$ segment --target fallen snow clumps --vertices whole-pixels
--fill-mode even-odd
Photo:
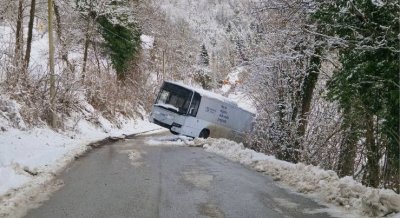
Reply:
[[[272,156],[265,155],[246,148],[241,144],[224,139],[213,139],[211,138],[206,140],[196,139],[192,142],[195,144],[203,144],[206,151],[216,153],[230,159],[252,167],[256,170],[271,176],[276,180],[281,182],[294,188],[301,193],[313,194],[326,202],[333,203],[339,206],[342,206],[351,211],[356,211],[362,215],[375,217],[380,216],[393,215],[400,212],[400,195],[391,190],[377,189],[366,187],[355,181],[350,177],[339,178],[335,172],[330,170],[324,170],[319,167],[310,165],[305,165],[301,163],[295,164],[279,160]]]

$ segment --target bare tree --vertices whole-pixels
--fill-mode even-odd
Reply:
[[[18,3],[17,21],[16,26],[15,42],[14,59],[14,73],[17,79],[16,81],[18,81],[19,76],[20,72],[19,72],[22,58],[22,50],[21,48],[23,44],[23,14],[24,10],[23,6],[24,0],[19,0]]]
[[[18,60],[20,58],[19,56],[20,54],[23,37],[23,5],[24,1],[23,0],[19,0],[18,3],[17,21],[16,28],[15,48],[15,54]]]
[[[52,27],[53,23],[53,11],[52,13],[53,8],[53,4],[52,0],[48,0],[48,20],[49,40],[49,57],[50,77],[50,81],[49,79],[50,87],[50,125],[54,128],[56,128],[57,119],[55,103],[56,103],[56,95],[55,82],[54,51],[53,29]]]
[[[28,32],[26,45],[26,49],[24,61],[24,71],[26,74],[27,68],[28,70],[30,60],[32,43],[32,37],[33,27],[35,16],[35,12],[36,0],[31,0],[31,5],[29,19],[28,28]]]

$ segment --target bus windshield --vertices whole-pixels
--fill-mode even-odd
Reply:
[[[179,114],[186,114],[188,110],[189,106],[192,96],[193,92],[187,89],[177,85],[165,82],[162,87],[158,96],[155,106],[163,107],[164,108],[171,111],[175,112]]]

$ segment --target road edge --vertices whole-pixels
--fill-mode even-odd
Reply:
[[[63,181],[57,178],[61,174],[66,170],[77,160],[84,157],[97,148],[123,140],[132,139],[139,135],[155,132],[162,130],[160,127],[156,129],[148,130],[130,134],[121,134],[121,136],[109,136],[105,138],[86,143],[80,147],[65,154],[55,166],[53,172],[41,172],[33,174],[26,172],[34,176],[33,180],[17,188],[11,190],[0,197],[0,218],[6,218],[11,217],[16,218],[25,216],[29,210],[39,207],[43,202],[49,200],[52,194],[58,190],[64,185]]]

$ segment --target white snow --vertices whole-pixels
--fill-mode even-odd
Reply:
[[[318,167],[310,165],[305,165],[301,163],[294,164],[275,159],[275,157],[262,154],[246,148],[242,145],[225,139],[207,139],[202,142],[206,151],[216,153],[230,159],[251,167],[260,172],[263,172],[278,181],[293,188],[298,192],[308,194],[324,202],[333,204],[337,206],[342,206],[346,211],[354,216],[368,216],[373,217],[382,216],[389,214],[398,216],[400,211],[400,195],[391,190],[377,189],[366,187],[355,181],[350,177],[339,178],[334,171],[324,170]]]
[[[330,208],[322,209],[333,216],[360,217],[381,217],[387,215],[390,217],[400,217],[400,195],[391,190],[381,189],[376,189],[364,186],[350,177],[339,178],[334,171],[324,170],[316,166],[309,165],[305,165],[301,163],[295,164],[276,159],[274,156],[269,156],[244,147],[243,145],[226,139],[202,139],[196,138],[192,141],[186,140],[174,140],[180,137],[178,136],[169,137],[165,136],[151,139],[146,143],[151,145],[168,146],[172,145],[179,146],[196,146],[203,147],[205,151],[215,153],[233,161],[239,162],[244,165],[249,166],[258,171],[270,176],[281,185],[312,198]],[[296,205],[290,202],[281,201],[282,204],[288,205],[295,207]],[[310,215],[317,211],[309,211]],[[169,138],[172,141],[166,142]]]
[[[80,96],[80,106],[84,108],[79,114],[75,113],[64,121],[65,127],[64,132],[55,132],[43,124],[41,127],[29,128],[20,114],[21,106],[5,94],[0,94],[0,217],[8,215],[24,202],[28,203],[29,198],[34,198],[46,190],[52,190],[60,185],[47,185],[54,180],[56,174],[81,154],[89,149],[88,144],[108,137],[117,137],[161,128],[146,121],[128,119],[121,116],[116,118],[118,124],[113,124],[102,116],[89,104],[85,100],[84,95]],[[46,75],[48,63],[48,36],[44,24],[35,24],[33,31],[31,58],[29,67],[33,77],[41,78]],[[3,23],[0,26],[0,63],[7,63],[10,59],[13,50],[15,32],[12,28]],[[141,40],[149,50],[154,42],[154,37],[142,35]],[[71,59],[80,58],[83,54],[71,51],[69,55]],[[4,79],[5,66],[0,66],[0,82]],[[56,60],[57,73],[61,72],[62,65],[60,60]],[[97,126],[87,120],[96,120]],[[63,49],[58,47],[54,49]]]
[[[150,137],[146,142],[146,144],[154,146],[168,145],[171,146],[181,146],[190,145],[193,143],[189,141],[193,138],[190,138],[185,136],[175,135],[169,135],[165,136],[160,136]]]
[[[121,129],[117,127],[100,115],[96,117],[100,125],[96,126],[84,119],[77,121],[67,119],[66,123],[75,127],[63,132],[57,132],[45,127],[40,128],[28,129],[19,114],[19,104],[5,97],[0,95],[0,126],[6,130],[0,129],[0,218],[7,214],[20,204],[39,194],[46,196],[46,190],[52,191],[59,188],[62,184],[54,180],[54,176],[76,157],[89,149],[86,145],[92,142],[111,136],[121,136],[158,129],[159,127],[146,121],[129,120],[120,117]],[[335,172],[327,171],[315,166],[289,163],[246,148],[242,145],[225,139],[191,139],[181,136],[156,136],[147,141],[148,145],[202,146],[206,151],[215,153],[253,168],[270,176],[284,185],[315,198],[323,202],[341,206],[351,216],[380,216],[387,215],[400,218],[400,196],[391,190],[377,189],[366,187],[349,177],[339,178]],[[202,14],[190,9],[192,4],[197,4],[205,7],[210,4],[205,0],[195,2],[188,2],[184,9],[177,10],[169,0],[160,5],[175,18],[190,17],[194,22],[189,22],[193,29],[211,29],[205,34],[199,34],[199,38],[205,36],[213,39],[226,34],[216,21],[207,20]],[[37,76],[43,76],[47,69],[48,37],[45,31],[34,30],[30,68]],[[230,93],[228,98],[219,95],[199,88],[195,88],[200,94],[234,104],[254,113],[255,109],[251,105],[251,100],[240,92]],[[13,31],[11,27],[0,26],[0,60],[6,59],[9,45],[13,43]],[[226,77],[230,84],[225,84],[221,90],[226,94],[239,79],[239,71],[234,71]],[[229,17],[235,12],[229,7],[222,6],[213,8],[203,8],[203,11],[210,10],[215,14],[224,12],[224,17]],[[154,44],[154,37],[146,35],[141,35],[142,49],[152,49]],[[141,154],[134,150],[128,150],[128,155],[134,165],[140,160]],[[279,203],[292,207],[297,207],[294,203],[281,199],[276,199]],[[381,0],[371,0],[374,5],[380,7],[386,4]],[[89,114],[95,113],[94,108],[88,104],[84,107]],[[5,76],[0,74],[0,82]],[[16,126],[6,125],[13,122]],[[82,55],[72,53],[77,57]],[[194,88],[187,86],[190,90]],[[47,186],[51,182],[55,183]]]
[[[228,99],[230,99],[237,103],[238,107],[239,107],[250,112],[254,114],[257,114],[257,110],[249,96],[246,94],[241,90],[242,86],[242,82],[240,79],[244,71],[244,67],[237,67],[237,68],[227,75],[226,80],[228,82],[227,84],[223,84],[221,88],[222,93],[228,94]]]
[[[236,103],[237,101],[238,107],[239,107],[254,114],[257,114],[257,110],[249,96],[244,93],[239,91],[235,91],[234,93],[230,93],[228,96],[228,98],[234,100]]]
[[[17,173],[17,172],[14,167],[14,165],[10,166],[12,167],[0,167],[0,175],[1,179],[0,190],[0,195],[4,194],[5,193],[11,189],[17,188],[30,181],[30,177],[28,175]]]
[[[90,148],[87,144],[109,137],[123,137],[127,135],[159,129],[159,127],[146,121],[140,120],[133,120],[120,118],[121,128],[117,127],[101,116],[98,117],[99,126],[96,126],[83,119],[78,121],[74,129],[59,133],[45,127],[26,130],[17,129],[11,126],[7,125],[7,121],[0,116],[1,126],[6,130],[0,133],[0,217],[13,214],[21,209],[17,208],[22,204],[29,203],[29,198],[35,198],[39,195],[47,196],[49,192],[57,189],[61,185],[58,183],[49,186],[54,180],[56,174],[62,170],[79,155],[85,152]],[[75,123],[70,120],[68,123]]]
[[[179,108],[175,107],[174,105],[161,103],[156,103],[158,104],[154,104],[154,106],[158,106],[174,110],[177,112],[179,112]]]
[[[380,7],[381,7],[385,5],[384,1],[380,0],[371,0],[371,1],[375,6]]]
[[[234,86],[238,83],[240,82],[239,75],[242,73],[243,69],[244,68],[240,67],[239,68],[228,74],[226,80],[229,83],[223,85],[221,89],[224,93],[225,93],[231,90],[232,86]]]
[[[154,41],[154,37],[146,35],[145,36],[144,34],[140,36],[140,39],[142,43],[141,45],[143,49],[152,49],[153,47]]]

